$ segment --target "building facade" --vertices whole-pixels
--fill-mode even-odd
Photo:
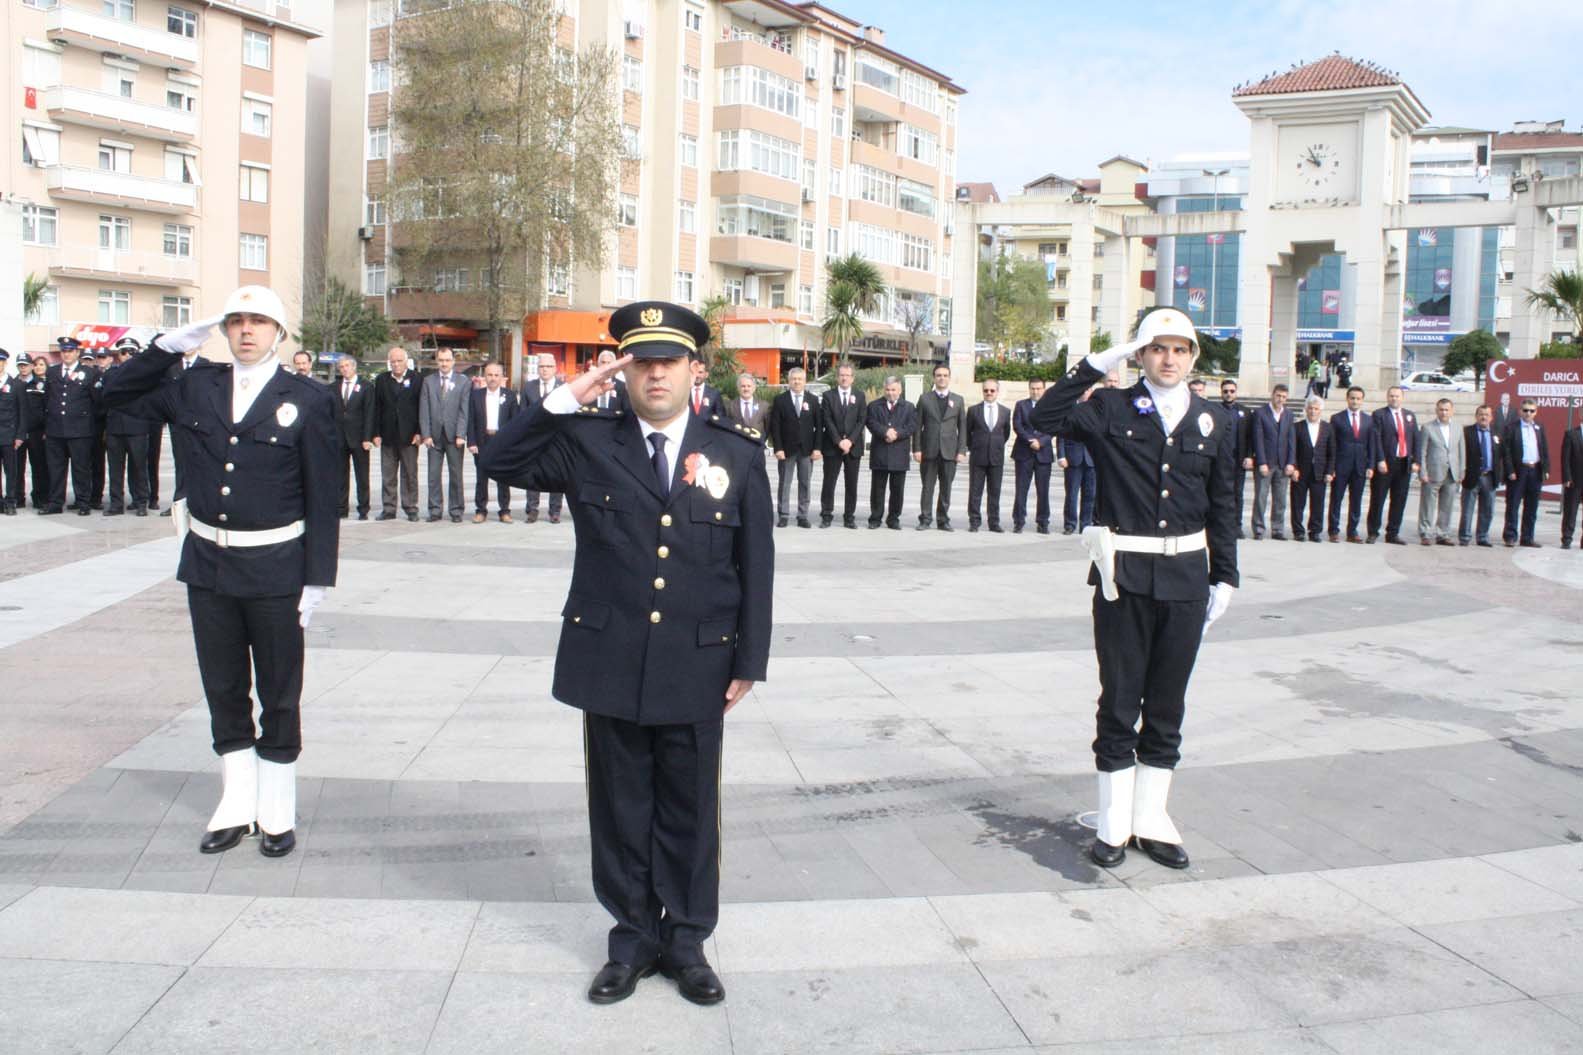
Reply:
[[[5,105],[10,133],[6,155],[7,223],[20,230],[20,268],[5,276],[7,285],[28,274],[48,281],[42,304],[20,324],[17,344],[31,352],[45,351],[62,334],[102,347],[128,334],[141,339],[216,313],[238,285],[257,283],[274,287],[294,316],[302,307],[305,92],[305,46],[317,32],[296,20],[288,3],[167,0],[37,0],[8,6],[10,69]]]

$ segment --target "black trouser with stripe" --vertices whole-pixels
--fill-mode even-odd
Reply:
[[[719,784],[724,718],[695,724],[646,726],[585,712],[585,745],[594,891],[602,906],[617,920],[609,935],[608,959],[632,965],[645,964],[662,955],[677,967],[706,963],[701,947],[716,927],[719,911]]]
[[[1174,769],[1180,758],[1181,728],[1185,707],[1185,693],[1202,636],[1207,601],[1164,601],[1119,590],[1116,602],[1106,601],[1096,586],[1093,601],[1095,643],[1101,684],[1093,748],[1099,771],[1119,771],[1140,763],[1157,768]]]
[[[73,506],[86,509],[90,504],[91,468],[94,440],[91,436],[69,438],[47,437],[47,449],[49,473],[49,485],[46,497],[49,508],[59,510],[65,507],[67,471],[69,464],[72,486]]]
[[[147,432],[130,435],[111,434],[107,436],[108,486],[109,510],[122,511],[126,508],[127,491],[130,491],[133,508],[146,507],[149,503],[149,468],[147,454]]]
[[[295,762],[301,750],[300,703],[303,682],[304,638],[297,609],[301,592],[271,597],[237,597],[188,585],[189,605],[200,676],[210,711],[214,751],[221,755],[255,746],[260,757],[281,764]],[[255,733],[251,692],[255,671],[261,712],[257,737]]]

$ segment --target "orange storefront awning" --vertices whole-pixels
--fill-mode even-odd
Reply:
[[[431,336],[436,338],[456,340],[473,340],[479,336],[479,331],[471,328],[441,324],[423,324],[418,327],[419,336]]]
[[[531,313],[525,317],[523,323],[524,340],[536,343],[554,343],[570,345],[591,345],[615,347],[617,343],[610,337],[608,329],[610,313],[552,309]]]

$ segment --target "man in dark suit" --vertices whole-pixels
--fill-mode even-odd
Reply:
[[[105,418],[108,493],[109,501],[104,516],[124,515],[127,504],[127,491],[131,491],[131,504],[134,515],[145,518],[148,514],[149,494],[147,453],[148,423],[145,419],[134,417],[122,410],[107,407]],[[141,348],[134,339],[124,338],[114,346],[115,364],[105,371],[98,383],[101,389],[110,373],[123,367],[130,357],[141,352]]]
[[[387,361],[388,369],[376,376],[374,384],[375,408],[375,427],[372,443],[381,451],[382,507],[378,520],[391,520],[397,517],[398,483],[400,508],[412,523],[418,520],[417,497],[418,450],[422,439],[419,426],[419,404],[421,380],[410,367],[406,350],[398,345],[389,349]]]
[[[950,391],[950,368],[943,363],[933,369],[934,389],[921,396],[917,407],[918,429],[913,438],[914,459],[920,464],[921,488],[921,504],[917,530],[927,530],[932,525],[943,531],[951,531],[949,512],[952,485],[957,464],[966,459],[966,416],[965,401]]]
[[[977,532],[983,519],[987,519],[989,532],[1001,534],[1000,513],[1000,498],[1007,446],[1010,438],[1011,416],[997,401],[999,389],[998,381],[988,380],[982,383],[983,402],[967,411],[967,444],[970,474],[968,509],[970,532]],[[987,490],[988,497],[987,517],[981,518],[979,508]]]
[[[471,384],[454,371],[454,352],[447,347],[436,350],[436,370],[422,381],[419,408],[419,430],[428,453],[428,521],[435,522],[448,514],[452,522],[460,523],[464,506],[463,491],[463,452],[466,446],[467,418]],[[448,475],[448,487],[442,491],[442,475]]]
[[[1253,436],[1255,496],[1252,518],[1253,536],[1256,541],[1262,539],[1266,533],[1265,510],[1269,506],[1268,529],[1274,539],[1285,540],[1286,509],[1291,476],[1295,468],[1295,434],[1291,413],[1285,408],[1289,390],[1283,383],[1273,386],[1270,403],[1253,411],[1251,430]]]
[[[1253,468],[1252,427],[1252,415],[1237,399],[1239,390],[1237,381],[1227,378],[1220,383],[1221,399],[1219,410],[1229,426],[1234,428],[1237,439],[1236,463],[1237,469],[1237,478],[1234,485],[1239,539],[1246,538],[1244,514],[1244,502],[1246,473]]]
[[[787,372],[788,390],[777,396],[769,410],[769,439],[778,464],[777,499],[777,527],[787,527],[789,516],[789,494],[793,476],[797,483],[797,527],[810,529],[809,509],[812,462],[823,457],[819,445],[820,423],[819,401],[806,392],[806,373],[801,367],[795,367]]]
[[[1297,423],[1294,428],[1291,521],[1293,539],[1318,543],[1322,541],[1326,480],[1330,470],[1330,424],[1323,420],[1324,399],[1317,395],[1311,395],[1305,400],[1303,421]],[[1304,516],[1305,505],[1308,511],[1305,535]]]
[[[1511,407],[1512,396],[1510,391],[1502,393],[1497,404],[1493,411],[1493,428],[1497,436],[1503,436],[1511,424],[1519,419],[1519,413]]]
[[[869,458],[871,474],[869,529],[879,529],[883,518],[885,526],[893,530],[901,530],[900,517],[903,506],[905,483],[912,438],[918,427],[917,410],[902,397],[901,379],[893,375],[886,378],[882,398],[868,403],[865,424],[870,435]]]
[[[1347,409],[1334,415],[1330,421],[1327,483],[1331,484],[1328,519],[1328,538],[1331,543],[1340,542],[1340,512],[1343,496],[1347,499],[1348,515],[1346,536],[1348,543],[1360,543],[1364,541],[1359,532],[1363,492],[1374,471],[1371,461],[1374,422],[1370,415],[1362,409],[1365,393],[1361,387],[1351,386],[1346,391]]]
[[[1059,434],[1056,438],[1056,460],[1063,473],[1063,534],[1068,535],[1087,527],[1092,523],[1096,498],[1097,480],[1094,462],[1083,441]],[[1086,401],[1099,386],[1094,386],[1081,396],[1079,400]]]
[[[46,377],[48,366],[47,358],[42,354],[30,359],[26,354],[19,355],[17,381],[21,386],[24,444],[19,452],[19,472],[25,467],[28,479],[27,496],[35,509],[46,507],[49,488],[49,475],[45,435],[46,413]]]
[[[1567,429],[1563,436],[1561,450],[1562,508],[1561,543],[1563,549],[1571,549],[1583,488],[1583,421]]]
[[[519,403],[522,410],[527,411],[541,403],[563,383],[556,377],[558,366],[555,357],[549,353],[541,353],[536,360],[536,377],[525,382],[519,394]],[[530,524],[539,520],[540,492],[534,488],[525,491],[525,521]],[[548,521],[553,524],[559,524],[563,503],[563,496],[559,491],[548,495]],[[612,393],[602,393],[606,401],[614,397]]]
[[[1416,459],[1419,439],[1415,414],[1403,407],[1403,390],[1393,385],[1387,392],[1387,406],[1374,410],[1370,460],[1375,472],[1370,482],[1370,498],[1367,519],[1368,541],[1371,545],[1378,540],[1384,515],[1384,531],[1386,544],[1406,545],[1399,535],[1412,479],[1419,474],[1420,466]],[[1387,498],[1389,509],[1386,515]]]
[[[0,347],[0,514],[14,516],[22,496],[21,479],[18,472],[18,464],[25,438],[25,414],[26,408],[22,383],[8,374],[9,352]]]
[[[1477,510],[1476,541],[1481,548],[1492,546],[1489,536],[1497,487],[1502,476],[1504,463],[1502,436],[1492,425],[1492,410],[1487,404],[1475,409],[1475,424],[1464,427],[1465,473],[1463,480],[1458,544],[1465,547],[1476,537],[1473,521],[1475,505]]]
[[[338,380],[326,383],[335,395],[337,433],[340,441],[341,461],[340,515],[346,518],[350,513],[352,479],[355,475],[358,520],[367,520],[371,505],[370,457],[376,426],[375,416],[376,400],[372,387],[364,384],[357,376],[357,360],[349,355],[342,355],[336,362]]]
[[[1014,533],[1021,533],[1026,522],[1028,489],[1032,484],[1036,498],[1035,512],[1037,529],[1040,534],[1048,534],[1050,529],[1050,499],[1049,488],[1051,467],[1055,458],[1055,443],[1052,437],[1035,429],[1032,424],[1033,409],[1044,393],[1045,383],[1042,379],[1029,380],[1029,398],[1018,401],[1013,410],[1012,419],[1014,434],[1012,453],[1015,473],[1014,482],[1015,493],[1012,512]]]
[[[303,684],[304,629],[336,577],[339,530],[335,399],[320,382],[279,369],[276,349],[288,330],[280,298],[263,286],[243,286],[226,299],[222,315],[155,338],[149,349],[113,372],[104,389],[105,402],[141,417],[170,421],[175,442],[186,454],[184,502],[176,524],[183,540],[177,579],[186,584],[199,671],[211,717],[212,744],[222,763],[224,791],[198,848],[206,854],[229,850],[258,828],[261,854],[282,857],[295,848],[296,762],[301,750],[300,698]],[[164,380],[180,354],[201,345],[219,321],[235,363],[197,365],[172,385]],[[261,715],[255,732],[252,694],[255,674]]]
[[[630,404],[624,379],[618,376],[613,379],[613,389],[599,393],[597,405],[599,409],[619,409],[630,412]],[[596,359],[596,366],[603,367],[615,362],[617,357],[613,351],[607,348],[600,351]],[[519,398],[517,402],[520,408],[521,402]],[[514,399],[517,393],[513,393]]]
[[[1547,437],[1537,420],[1537,402],[1526,398],[1521,401],[1518,418],[1508,426],[1502,444],[1505,460],[1505,474],[1507,483],[1505,523],[1502,538],[1508,548],[1519,544],[1527,548],[1540,548],[1534,536],[1539,503],[1543,484],[1548,478],[1550,466]]]
[[[717,412],[722,400],[721,393],[713,386],[708,383],[708,367],[701,351],[693,354],[689,359],[690,385],[688,403],[692,414],[708,414]]]
[[[656,968],[675,981],[683,997],[698,1004],[719,1003],[726,994],[703,949],[719,918],[719,777],[725,713],[766,676],[771,637],[774,551],[771,503],[761,441],[721,413],[690,414],[687,355],[710,336],[707,322],[684,307],[641,301],[612,312],[608,327],[624,355],[614,363],[584,374],[510,421],[481,461],[484,473],[515,485],[572,494],[577,543],[554,672],[552,695],[583,712],[594,892],[616,922],[608,937],[608,960],[589,987],[589,1000],[602,1005],[624,1000]],[[626,369],[633,412],[596,410],[594,398],[620,368]]]
[[[474,523],[484,523],[487,519],[489,479],[482,470],[485,454],[497,435],[516,414],[519,406],[515,393],[504,385],[504,370],[500,363],[491,362],[484,367],[485,388],[471,390],[467,422],[467,449],[474,455],[476,476],[474,501],[475,507]],[[498,517],[501,523],[511,523],[509,483],[496,480]],[[621,408],[611,405],[599,409],[617,410]],[[614,392],[600,394],[613,400]],[[615,362],[613,353],[609,361]]]
[[[843,528],[856,529],[855,513],[858,488],[858,472],[864,448],[866,410],[864,394],[854,387],[854,367],[846,362],[837,368],[837,385],[825,393],[821,415],[821,443],[824,457],[821,492],[820,526],[827,529],[833,523],[835,490],[838,476],[844,477]]]
[[[95,371],[79,363],[81,346],[74,338],[59,338],[61,362],[49,368],[46,377],[46,434],[50,479],[46,506],[36,509],[40,514],[60,514],[64,512],[67,468],[70,467],[74,505],[79,517],[90,514],[91,466],[96,425]]]
[[[753,374],[745,373],[738,378],[737,387],[737,399],[723,402],[723,411],[729,419],[762,435],[767,434],[770,404],[759,400],[756,395],[757,381]]]

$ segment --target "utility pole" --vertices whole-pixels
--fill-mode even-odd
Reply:
[[[1218,274],[1218,249],[1220,242],[1216,240],[1216,234],[1209,234],[1208,239],[1211,250],[1211,277],[1209,293],[1209,307],[1208,324],[1212,329],[1216,324],[1215,306]],[[1218,183],[1220,177],[1229,173],[1229,168],[1215,170],[1203,169],[1203,176],[1213,178],[1213,196],[1212,211],[1218,213]],[[1224,237],[1222,233],[1219,240],[1223,241]]]

